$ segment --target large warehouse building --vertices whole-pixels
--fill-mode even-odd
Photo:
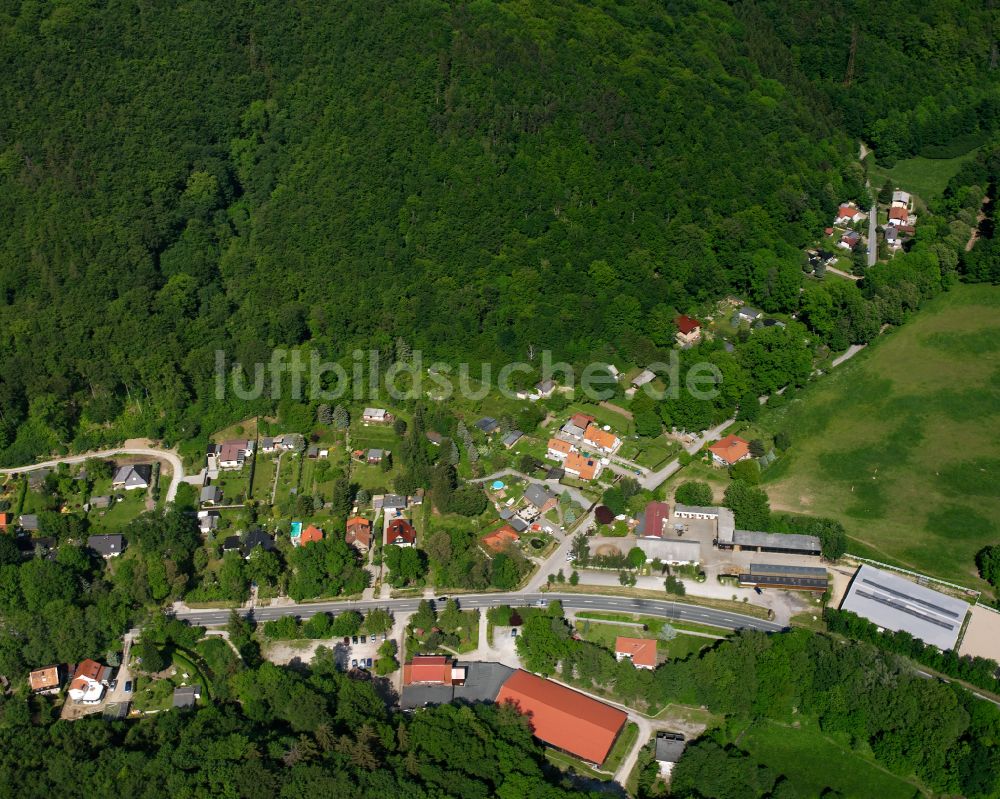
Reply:
[[[600,764],[606,759],[627,719],[626,713],[573,690],[519,669],[502,686],[496,700],[498,704],[507,701],[514,703],[521,712],[529,716],[535,737],[545,743],[589,762]]]
[[[863,564],[854,577],[840,608],[852,612],[881,627],[894,631],[904,630],[917,638],[942,650],[954,649],[969,606],[966,602],[912,582],[900,576]]]

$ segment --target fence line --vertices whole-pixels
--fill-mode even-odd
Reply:
[[[978,599],[974,606],[977,607],[982,608],[987,610],[1000,616],[1000,609],[992,606],[980,603]]]
[[[925,581],[937,583],[944,586],[961,591],[966,594],[975,594],[977,601],[983,592],[936,578],[900,567],[855,555],[847,552],[844,556],[858,561],[881,568],[903,573],[920,579]]]

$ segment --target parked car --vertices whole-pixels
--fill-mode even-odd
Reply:
[[[366,666],[370,669],[373,665],[373,658],[367,658],[366,662]]]
[[[131,693],[132,691],[132,680],[127,680],[124,685],[124,689],[123,689],[125,693]]]
[[[343,639],[343,644],[345,645],[349,645],[351,644],[351,640],[350,636],[345,636]]]
[[[437,597],[437,601],[440,602],[445,602],[448,600],[448,596],[444,595],[442,596]]]
[[[352,644],[358,644],[359,642],[359,638],[357,635],[353,636],[352,637]]]
[[[764,592],[762,590],[759,586],[755,586],[754,589],[756,593],[756,594],[760,595]]]
[[[518,632],[516,628],[512,628],[511,633],[511,637],[516,639]]]
[[[360,638],[360,643],[364,645],[367,641],[367,636],[365,635],[361,635]]]
[[[358,661],[357,659],[353,659],[352,658],[351,663],[352,668],[356,668],[358,665]]]

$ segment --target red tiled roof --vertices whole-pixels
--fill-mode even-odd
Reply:
[[[645,531],[644,536],[649,537],[661,537],[664,527],[664,523],[669,516],[669,505],[664,502],[651,502],[645,507],[644,518],[644,525]]]
[[[391,544],[399,538],[406,543],[411,544],[415,544],[416,533],[413,527],[408,520],[400,518],[390,521],[387,531],[387,543]]]
[[[599,447],[610,450],[614,448],[617,444],[618,440],[616,436],[610,432],[602,430],[598,425],[593,423],[585,429],[584,439],[589,442]]]
[[[87,685],[87,679],[98,682],[103,671],[103,666],[95,661],[88,659],[78,664],[69,687],[72,688],[85,689]]]
[[[13,523],[13,518],[12,514],[5,512],[0,513],[0,529],[6,529],[7,526]]]
[[[681,315],[676,318],[675,321],[679,332],[686,335],[700,328],[700,321],[686,315]]]
[[[364,517],[357,516],[348,519],[346,525],[346,540],[348,544],[357,541],[370,548],[372,541],[372,530],[371,523]]]
[[[561,439],[551,438],[548,442],[547,447],[551,450],[567,454],[573,449],[573,445],[570,443]]]
[[[627,718],[624,712],[586,696],[578,692],[519,669],[501,687],[496,703],[511,701],[520,711],[530,717],[535,737],[546,743],[590,762],[601,763],[606,759]]]
[[[749,454],[749,444],[744,440],[736,436],[731,434],[711,445],[708,449],[714,454],[728,464],[732,464]]]
[[[616,654],[623,654],[629,656],[635,665],[655,668],[657,662],[656,647],[656,640],[650,639],[642,639],[618,636],[616,640],[615,649]]]
[[[837,218],[844,217],[852,217],[859,212],[856,207],[849,205],[841,205],[838,210]]]
[[[322,530],[311,524],[303,530],[299,539],[299,546],[302,546],[308,543],[319,541],[323,539],[324,535]]]
[[[907,221],[909,217],[909,213],[907,209],[902,207],[891,207],[888,212],[888,218],[891,220],[899,220],[903,222]]]
[[[595,421],[595,417],[588,414],[580,413],[576,413],[571,417],[570,421],[575,425],[583,429],[587,429],[588,425]]]
[[[565,469],[577,472],[582,480],[590,480],[594,478],[597,468],[597,461],[593,458],[588,458],[576,452],[572,452],[567,457],[565,464]]]
[[[410,663],[404,664],[403,673],[403,685],[418,683],[448,685],[452,685],[452,664],[451,659],[445,656],[426,656],[418,655],[413,657]]]

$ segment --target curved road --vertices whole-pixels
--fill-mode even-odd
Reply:
[[[666,600],[569,593],[548,592],[544,593],[513,593],[454,595],[462,609],[485,608],[506,604],[522,606],[559,600],[565,608],[642,614],[715,626],[727,629],[753,629],[765,632],[783,632],[786,628],[781,624],[728,611]],[[351,610],[364,611],[379,607],[402,613],[416,611],[421,598],[344,601],[300,604],[293,603],[253,608],[252,613],[256,621],[272,620],[291,615],[306,619],[320,612],[336,613]],[[201,625],[226,624],[231,609],[194,609],[181,605],[175,608],[175,617]],[[239,609],[242,616],[251,613],[246,609]]]
[[[84,453],[77,455],[58,458],[22,467],[0,469],[0,474],[14,474],[55,467],[62,463],[72,464],[84,462],[91,458],[110,458],[122,455],[139,455],[167,462],[171,467],[172,477],[166,496],[166,502],[172,502],[175,498],[177,490],[184,477],[184,471],[182,462],[178,454],[173,450],[168,450],[145,447],[125,447]]]

